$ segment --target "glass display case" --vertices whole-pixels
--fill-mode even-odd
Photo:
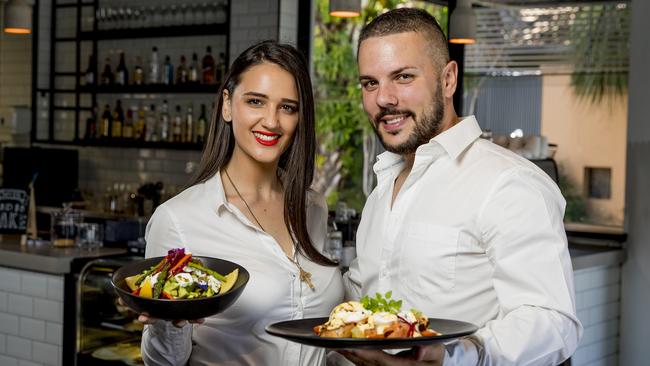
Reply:
[[[141,259],[137,257],[122,257],[118,258],[105,258],[94,260],[86,264],[80,272],[78,282],[76,332],[76,365],[143,365],[140,353],[140,343],[143,324],[136,321],[138,315],[118,303],[116,293],[111,284],[111,277],[116,270],[130,261]]]

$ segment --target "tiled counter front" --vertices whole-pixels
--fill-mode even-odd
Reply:
[[[51,275],[0,267],[0,366],[35,366],[42,365],[61,366],[63,332],[62,328],[63,310],[63,276]]]
[[[578,348],[571,360],[571,366],[614,366],[618,365],[619,326],[620,320],[620,279],[621,269],[619,265],[581,269],[574,272],[577,314],[584,328],[584,333]]]

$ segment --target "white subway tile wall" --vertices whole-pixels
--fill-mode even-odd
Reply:
[[[298,24],[296,20],[298,19],[298,0],[281,0],[280,7],[279,41],[296,45],[298,36]],[[270,21],[270,18],[263,18],[260,22]],[[301,35],[302,38],[307,35]]]
[[[63,308],[63,277],[51,275],[0,267],[0,334],[0,365],[38,365],[61,366],[61,359],[63,330],[62,326]]]
[[[618,365],[618,353],[620,306],[620,266],[611,266],[609,267],[598,267],[579,270],[574,272],[576,296],[576,308],[578,317],[584,328],[584,334],[578,348],[572,358],[572,366],[595,366],[599,365],[614,366]]]

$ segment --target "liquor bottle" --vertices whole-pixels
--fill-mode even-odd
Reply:
[[[215,84],[214,76],[215,78],[215,63],[214,59],[211,54],[211,46],[206,46],[206,54],[202,60],[202,84]]]
[[[122,136],[124,139],[128,139],[130,140],[134,138],[134,118],[133,109],[136,108],[132,106],[132,107],[128,109],[126,113],[126,117],[124,121],[122,132]]]
[[[185,56],[181,55],[180,59],[180,63],[176,71],[176,84],[186,84],[188,81],[188,71],[186,65],[185,66],[186,61]]]
[[[158,127],[160,141],[164,141],[166,142],[170,141],[170,123],[168,111],[168,107],[167,100],[164,100],[161,108],[159,128]]]
[[[183,129],[183,137],[182,142],[187,143],[192,143],[193,141],[194,128],[193,117],[193,108],[192,104],[190,104],[187,109],[184,126]]]
[[[104,109],[100,123],[99,130],[99,138],[104,139],[110,138],[112,126],[112,115],[110,109],[110,105],[106,104]]]
[[[172,85],[174,80],[173,76],[174,72],[173,66],[171,63],[170,58],[169,56],[165,56],[165,61],[163,67],[162,79],[162,83],[166,85]]]
[[[93,140],[97,138],[97,106],[93,105],[92,109],[91,114],[86,121],[86,128],[84,138],[86,140]]]
[[[84,79],[85,85],[94,85],[96,80],[95,75],[95,59],[94,55],[90,54],[88,61],[88,66],[85,73]]]
[[[128,72],[126,67],[125,62],[124,52],[120,52],[120,58],[119,63],[116,69],[115,82],[118,85],[128,85]]]
[[[145,140],[146,132],[147,128],[146,127],[145,117],[147,110],[147,106],[141,106],[136,110],[137,116],[134,129],[134,138],[141,141]]]
[[[145,141],[159,141],[159,137],[156,125],[157,118],[156,113],[156,109],[155,104],[151,104],[148,111],[145,108]]]
[[[111,136],[113,138],[123,138],[123,133],[124,113],[121,105],[121,101],[117,99],[113,115],[112,131]]]
[[[158,59],[158,51],[157,47],[153,47],[149,64],[148,77],[148,84],[158,84],[161,80],[159,70],[160,67]]]
[[[192,60],[189,66],[188,77],[188,81],[191,83],[198,83],[199,81],[199,74],[198,57],[196,53],[193,53],[192,58]]]
[[[141,55],[136,57],[136,62],[134,67],[133,76],[133,84],[136,85],[142,85],[144,82],[144,71],[142,67],[142,59]]]
[[[183,121],[181,109],[180,105],[176,105],[175,113],[172,124],[172,141],[175,142],[182,142],[182,135]]]
[[[109,57],[108,56],[105,60],[105,64],[104,69],[101,75],[101,84],[104,85],[112,85],[114,81],[114,75],[111,69],[111,61]]]
[[[216,66],[216,82],[220,84],[225,76],[226,63],[225,59],[225,55],[223,52],[219,53],[219,57]]]
[[[201,112],[197,122],[195,134],[195,142],[201,144],[203,144],[205,140],[206,129],[207,125],[206,112],[205,104],[201,104]]]

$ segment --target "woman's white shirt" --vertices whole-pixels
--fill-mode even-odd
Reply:
[[[183,247],[195,255],[221,258],[240,264],[250,272],[250,281],[237,301],[226,311],[206,319],[205,324],[176,328],[170,322],[160,321],[145,327],[142,340],[142,355],[146,364],[167,365],[215,365],[324,365],[325,354],[323,349],[304,346],[269,335],[264,330],[268,324],[285,320],[328,316],[331,309],[342,301],[344,291],[339,268],[318,265],[298,254],[299,265],[312,274],[313,290],[300,280],[298,268],[286,256],[274,238],[255,227],[235,206],[227,202],[219,173],[203,183],[192,186],[158,207],[147,225],[146,236],[146,257],[164,256],[169,249]],[[317,250],[323,252],[327,231],[327,207],[322,197],[310,191],[308,196],[307,221],[309,234]]]

